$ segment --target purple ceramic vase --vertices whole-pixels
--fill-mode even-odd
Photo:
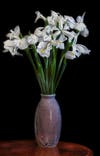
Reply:
[[[44,147],[54,147],[56,146],[58,142],[60,137],[61,127],[61,113],[59,105],[56,99],[55,98],[55,94],[49,95],[45,95],[41,94],[41,98],[36,110],[35,119],[35,132],[36,140],[39,146]]]

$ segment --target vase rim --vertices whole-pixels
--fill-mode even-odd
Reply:
[[[55,94],[41,94],[43,93],[39,94],[43,97],[55,97],[57,95]]]

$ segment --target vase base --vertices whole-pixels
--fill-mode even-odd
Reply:
[[[53,144],[47,143],[42,144],[37,141],[36,141],[39,147],[44,148],[53,148],[57,146],[57,144]]]

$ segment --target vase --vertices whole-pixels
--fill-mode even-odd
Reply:
[[[36,140],[39,146],[44,147],[55,147],[59,141],[60,137],[61,129],[61,114],[60,107],[55,97],[55,94],[49,95],[45,95],[41,94],[41,98],[39,103],[38,104],[35,115],[35,134]]]

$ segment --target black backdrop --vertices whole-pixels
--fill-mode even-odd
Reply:
[[[5,39],[5,35],[10,29],[14,27],[19,24],[23,33],[27,33],[29,30],[33,31],[34,27],[35,11],[38,10],[46,16],[50,15],[50,10],[52,10],[75,17],[78,15],[82,15],[83,12],[86,11],[85,22],[88,27],[90,31],[89,37],[84,39],[80,39],[81,43],[85,45],[92,50],[91,51],[90,55],[82,56],[80,58],[73,61],[68,61],[68,65],[60,84],[56,93],[56,97],[59,102],[61,108],[62,114],[62,129],[61,136],[60,140],[74,142],[86,145],[92,149],[96,156],[97,150],[97,140],[99,135],[98,131],[98,127],[99,123],[97,109],[98,111],[98,100],[99,78],[98,56],[99,52],[97,49],[97,17],[98,13],[97,8],[98,4],[96,2],[87,3],[87,1],[68,1],[63,0],[59,1],[45,1],[25,1],[23,2],[19,1],[7,2],[9,3],[3,1],[0,7],[0,71],[0,140],[17,139],[34,139],[34,115],[37,104],[40,98],[40,91],[31,66],[27,59],[23,57],[12,57],[9,53],[5,54],[2,53],[3,47],[3,42],[6,38]]]

